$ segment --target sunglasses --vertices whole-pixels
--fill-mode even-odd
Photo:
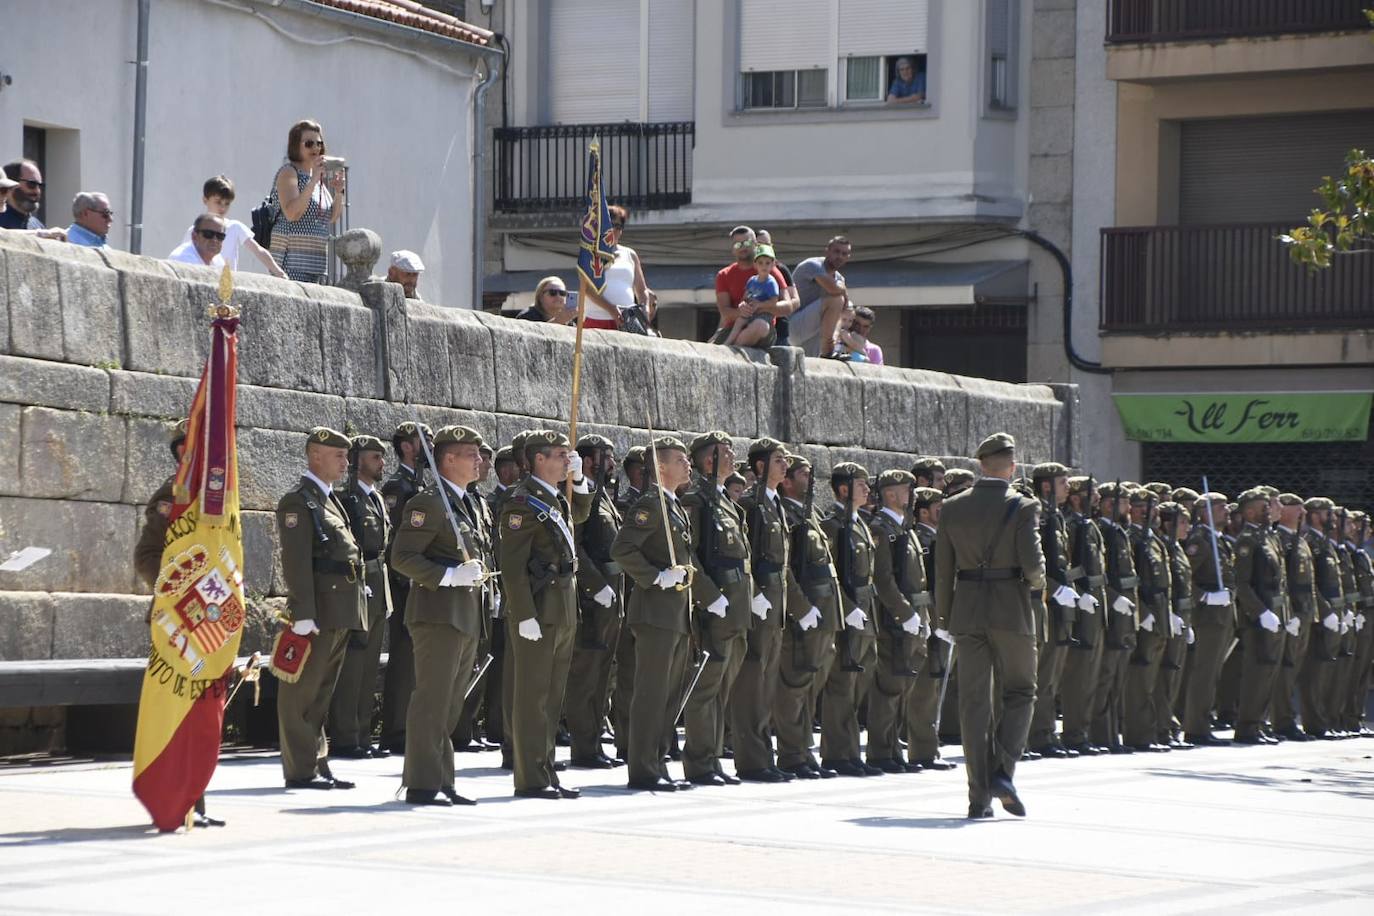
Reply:
[[[108,219],[112,219],[114,214],[113,209],[95,209],[93,208],[89,211]]]
[[[204,240],[211,240],[224,241],[226,237],[226,233],[208,229],[200,229],[196,231]]]
[[[754,247],[755,242],[746,240],[734,241],[731,247],[735,250],[737,250]]]
[[[569,292],[565,289],[551,289],[553,288],[544,290],[546,294],[561,298],[566,298]]]
[[[308,149],[314,149],[318,148],[322,150],[325,148],[325,141],[321,140],[305,140],[301,142],[303,146]]]

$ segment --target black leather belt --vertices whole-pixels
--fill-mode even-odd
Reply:
[[[318,558],[313,560],[313,568],[316,573],[343,575],[355,580],[363,569],[363,564],[356,561],[340,561]]]
[[[958,571],[956,577],[960,581],[972,581],[977,582],[1017,580],[1023,578],[1023,570],[1017,566],[1012,568],[982,568]]]
[[[379,557],[375,557],[370,559],[366,559],[363,565],[365,572],[369,574],[381,574],[385,569],[384,561]]]

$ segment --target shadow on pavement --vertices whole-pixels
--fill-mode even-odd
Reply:
[[[991,822],[987,820],[976,821],[963,817],[929,817],[923,818],[875,816],[851,819],[847,819],[846,823],[867,827],[922,829],[957,829]]]
[[[1151,776],[1197,780],[1216,783],[1222,782],[1291,792],[1335,794],[1355,799],[1374,800],[1374,779],[1368,769],[1332,767],[1297,767],[1278,766],[1265,768],[1267,775],[1244,774],[1227,772],[1202,772],[1168,769],[1149,769],[1141,772]]]
[[[0,834],[0,848],[9,847],[34,846],[109,840],[126,840],[158,837],[160,833],[150,824],[145,824],[111,827],[75,827],[58,829]]]

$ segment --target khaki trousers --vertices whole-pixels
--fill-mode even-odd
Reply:
[[[1154,696],[1156,740],[1166,744],[1173,737],[1177,726],[1174,711],[1180,694],[1187,652],[1186,625],[1184,635],[1172,636],[1168,639],[1162,656],[1156,681]]]
[[[280,746],[285,780],[310,779],[328,772],[328,743],[324,728],[336,683],[342,666],[349,633],[348,629],[326,628],[313,636],[311,651],[298,679],[295,683],[279,682],[277,704]]]
[[[414,689],[415,678],[412,639],[404,621],[404,611],[409,591],[409,580],[393,574],[391,580],[391,591],[394,610],[386,625],[388,662],[384,673],[381,712],[381,746],[402,749],[405,739],[405,725],[410,697]]]
[[[1215,699],[1218,680],[1224,658],[1233,637],[1233,627],[1227,622],[1194,622],[1195,641],[1187,673],[1186,695],[1184,710],[1184,729],[1186,734],[1201,735],[1210,733],[1211,727],[1210,717]]]
[[[1243,631],[1241,644],[1238,650],[1243,651],[1241,685],[1235,731],[1236,737],[1256,735],[1265,722],[1270,701],[1283,657],[1286,632],[1282,629],[1275,635],[1257,626],[1251,625]]]
[[[602,752],[601,739],[603,724],[608,712],[611,671],[616,655],[617,640],[622,629],[622,622],[613,604],[612,608],[597,608],[596,626],[585,634],[606,648],[600,649],[579,645],[575,636],[569,671],[564,713],[571,738],[571,755],[573,759],[594,757]]]
[[[412,638],[415,669],[415,686],[408,706],[406,726],[406,749],[403,771],[403,783],[406,788],[424,791],[437,791],[454,785],[454,751],[451,736],[457,725],[463,709],[463,696],[472,676],[478,639],[447,624],[414,620],[408,627]]]
[[[822,734],[820,747],[822,761],[860,760],[860,728],[858,718],[859,708],[872,683],[877,652],[875,636],[850,628],[848,638],[853,659],[864,671],[849,671],[844,669],[845,660],[837,649],[837,656],[831,667],[823,688],[822,701]]]
[[[920,678],[924,660],[925,640],[917,637],[902,639],[903,633],[895,633],[883,627],[878,634],[874,672],[868,693],[866,758],[871,763],[882,760],[904,760],[898,741],[899,732],[912,691]],[[921,655],[911,650],[909,659],[903,657],[904,644],[913,648],[919,644]],[[900,670],[908,661],[916,671],[914,675],[903,674]]]
[[[677,710],[671,703],[688,661],[688,638],[686,634],[642,623],[632,624],[635,672],[633,693],[629,706],[627,746],[628,779],[632,782],[669,778],[664,758],[668,750],[667,737]]]
[[[366,632],[350,631],[339,676],[331,702],[328,731],[332,743],[337,747],[367,747],[371,745],[373,716],[376,704],[377,678],[387,620],[385,598],[379,577],[367,577],[374,594],[368,600],[368,628]]]
[[[559,781],[554,768],[557,731],[564,701],[575,636],[575,626],[541,623],[541,639],[532,641],[519,636],[516,621],[507,618],[507,638],[513,648],[514,670],[514,692],[511,699],[513,739],[514,786],[517,790],[557,786]]]
[[[1148,745],[1155,742],[1157,737],[1159,712],[1156,707],[1156,684],[1167,643],[1167,612],[1163,615],[1155,611],[1154,631],[1137,631],[1137,647],[1130,655],[1126,669],[1123,696],[1123,717],[1122,728],[1124,744],[1134,746]]]
[[[746,631],[734,629],[720,619],[708,614],[707,631],[703,643],[712,653],[712,658],[705,666],[701,678],[688,697],[684,713],[685,738],[682,757],[685,777],[689,779],[720,769],[719,757],[723,751],[726,721],[725,707],[744,658],[746,647]]]
[[[779,666],[782,643],[782,629],[776,622],[758,620],[746,637],[746,648],[730,699],[729,718],[736,770],[745,772],[770,768],[775,764],[772,736],[772,713],[779,680]],[[770,595],[776,607],[781,605],[782,597]]]
[[[813,724],[816,712],[817,684],[824,684],[835,655],[834,633],[816,628],[803,632],[790,623],[783,632],[779,660],[778,682],[773,704],[773,721],[777,737],[777,761],[780,768],[794,768],[801,765],[818,765],[813,750]]]
[[[990,802],[989,780],[999,769],[1010,779],[1025,747],[1036,697],[1037,652],[1035,636],[999,630],[989,630],[976,633],[955,635],[958,658],[960,731],[966,760],[970,804],[982,806]],[[1000,701],[1000,715],[994,716],[994,701]],[[999,694],[994,699],[994,684]]]
[[[940,744],[935,729],[935,721],[944,670],[949,663],[950,646],[937,638],[932,637],[926,641],[927,654],[920,667],[920,674],[914,679],[907,697],[904,713],[904,728],[908,743],[907,756],[909,761],[934,760],[940,757]],[[938,652],[940,656],[937,660],[931,657],[930,652]]]
[[[1272,724],[1276,731],[1283,732],[1297,727],[1298,715],[1295,697],[1300,672],[1308,657],[1313,620],[1309,617],[1297,617],[1300,621],[1299,635],[1286,640],[1283,661],[1276,676],[1270,701],[1270,712]]]

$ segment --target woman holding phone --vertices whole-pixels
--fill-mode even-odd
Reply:
[[[344,175],[337,162],[326,157],[326,148],[320,123],[302,119],[291,127],[288,135],[287,160],[277,172],[271,196],[277,207],[277,216],[272,228],[270,249],[275,259],[292,281],[323,283],[327,270],[327,247],[332,227],[342,216],[346,191]]]

